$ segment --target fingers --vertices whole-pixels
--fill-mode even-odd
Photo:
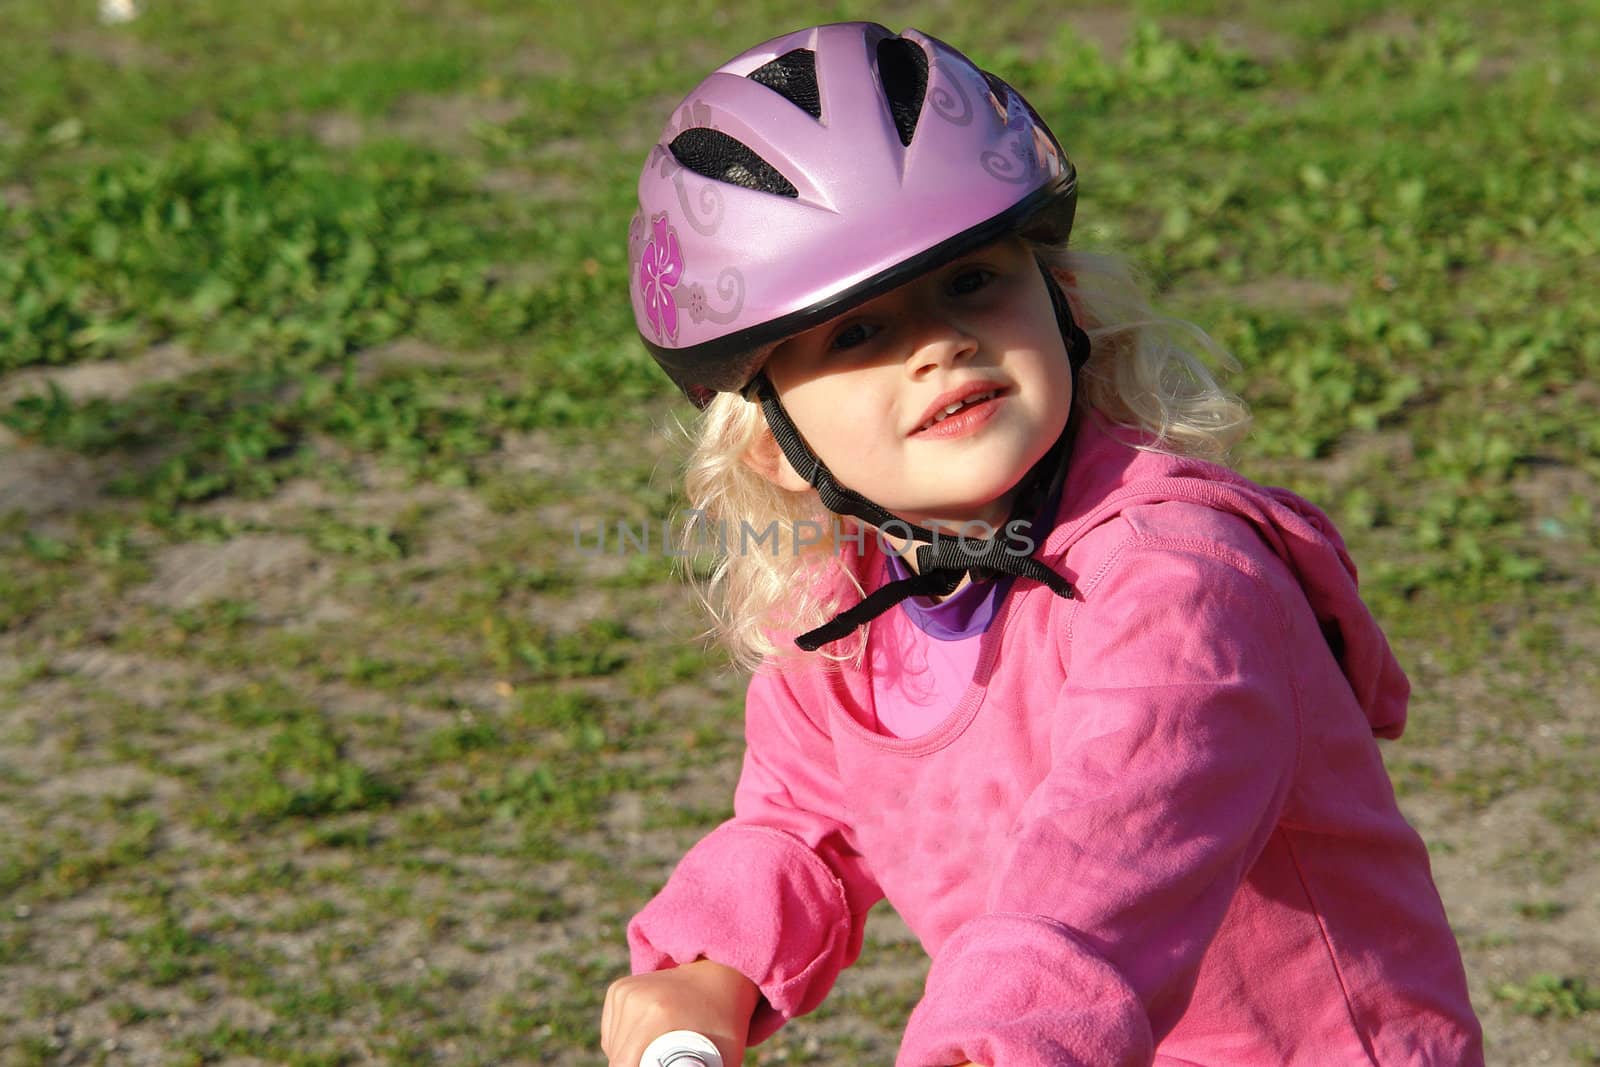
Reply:
[[[639,1067],[645,1049],[650,1041],[672,1028],[659,1018],[661,1008],[650,995],[642,995],[638,978],[622,978],[610,984],[604,998],[600,1025],[602,1050],[607,1056],[608,1067]]]
[[[622,1067],[624,1061],[618,1058],[622,1050],[619,1046],[619,1021],[621,1013],[617,1003],[618,999],[618,983],[613,982],[607,989],[604,999],[600,1023],[601,1048],[608,1058],[608,1067]],[[626,1067],[638,1067],[636,1062]]]

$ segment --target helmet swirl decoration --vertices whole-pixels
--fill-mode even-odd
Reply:
[[[697,406],[704,407],[717,392],[747,390],[775,345],[994,240],[1014,234],[1060,244],[1070,233],[1076,201],[1076,172],[1052,133],[1020,93],[949,46],[913,29],[897,35],[879,24],[858,22],[818,26],[776,38],[738,55],[708,76],[681,102],[651,150],[638,185],[639,207],[629,231],[630,292],[638,330],[656,361]]]

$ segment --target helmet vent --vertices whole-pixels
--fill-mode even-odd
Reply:
[[[712,179],[754,190],[791,198],[798,198],[797,188],[766,161],[743,143],[720,131],[707,128],[691,128],[677,135],[668,147],[678,162],[688,169]]]
[[[821,119],[820,96],[815,75],[815,53],[808,49],[796,49],[784,54],[751,72],[748,77],[783,96],[815,118]]]
[[[1012,91],[1005,81],[988,71],[980,71],[990,87],[991,93],[996,109],[1002,116],[1008,111],[1010,95]]]
[[[929,62],[926,54],[918,44],[902,37],[892,37],[879,40],[876,50],[878,72],[900,140],[905,147],[910,145],[922,108],[927,87]]]

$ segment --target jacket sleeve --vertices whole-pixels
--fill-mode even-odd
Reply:
[[[1186,1009],[1204,955],[1246,873],[1265,847],[1285,804],[1297,762],[1300,731],[1288,616],[1264,569],[1283,566],[1274,556],[1248,556],[1214,542],[1158,539],[1135,533],[1125,541],[1099,579],[1067,613],[1067,678],[1051,723],[1050,769],[1025,802],[991,882],[985,912],[958,927],[938,950],[897,1061],[900,1067],[931,1067],[969,1061],[993,1067],[1118,1067],[1151,1064],[1157,1046]]]
[[[746,753],[735,795],[735,815],[688,851],[661,892],[631,921],[628,928],[633,974],[645,973],[706,958],[734,968],[756,983],[762,995],[751,1022],[749,1044],[761,1043],[788,1020],[817,1008],[842,970],[861,952],[866,914],[883,894],[853,845],[834,764],[831,739],[802,706],[783,675],[765,667],[752,680],[746,699]]]

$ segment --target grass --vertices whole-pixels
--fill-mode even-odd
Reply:
[[[678,508],[674,448],[654,428],[686,410],[639,348],[621,291],[636,169],[668,107],[717,61],[770,34],[850,11],[761,0],[732,9],[461,0],[377,8],[347,0],[150,2],[128,26],[97,25],[92,6],[0,4],[0,548],[0,991],[4,1062],[515,1063],[591,1063],[601,994],[626,963],[621,927],[692,841],[725,816],[739,750],[740,681],[696,644],[697,611],[661,554],[584,553],[573,528],[658,526]],[[1060,133],[1082,174],[1079,241],[1133,255],[1167,307],[1204,324],[1238,358],[1258,427],[1238,458],[1245,473],[1308,493],[1338,520],[1415,687],[1411,731],[1386,751],[1401,799],[1426,833],[1497,1060],[1596,1063],[1600,1021],[1594,1002],[1594,927],[1596,678],[1600,363],[1600,123],[1586,73],[1600,40],[1594,4],[1235,4],[1142,0],[1123,17],[1031,2],[986,9],[910,4],[885,21],[934,31],[1019,84]],[[884,932],[827,1008],[755,1050],[753,1062],[886,1062],[920,984],[920,952]]]

